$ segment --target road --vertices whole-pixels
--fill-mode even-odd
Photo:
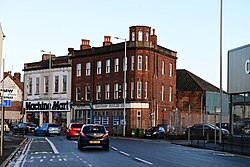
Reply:
[[[111,138],[110,147],[110,151],[105,151],[100,148],[87,148],[82,151],[77,149],[77,140],[66,140],[65,136],[38,137],[30,136],[30,142],[27,146],[27,148],[22,155],[17,158],[16,162],[8,166],[37,167],[51,167],[61,166],[74,167],[78,166],[89,167],[143,167],[147,166],[158,167],[201,167],[233,167],[237,166],[244,167],[249,167],[250,161],[250,157],[245,157],[243,156],[209,150],[193,148],[175,145],[163,140],[156,140],[116,138]]]

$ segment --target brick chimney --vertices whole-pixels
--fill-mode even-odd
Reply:
[[[157,36],[155,34],[155,29],[153,29],[153,34],[151,36],[151,40],[153,45],[156,50],[157,48]]]
[[[91,48],[90,44],[90,40],[84,39],[82,39],[82,44],[80,46],[80,50],[90,49]]]
[[[112,44],[111,40],[111,36],[104,36],[104,39],[103,46],[110,46]]]
[[[14,74],[14,78],[16,78],[19,82],[21,78],[21,73],[19,72],[15,72]]]

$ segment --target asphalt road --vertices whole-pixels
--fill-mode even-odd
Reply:
[[[143,167],[147,166],[158,167],[202,167],[233,167],[237,166],[244,167],[249,167],[250,161],[250,157],[246,157],[237,155],[209,150],[193,148],[171,144],[168,142],[161,140],[147,140],[119,138],[112,138],[110,144],[110,151],[105,151],[100,148],[93,147],[84,149],[83,152],[77,149],[77,140],[66,140],[65,136],[37,137],[32,136],[30,142],[25,152],[17,158],[15,163],[12,163],[12,166],[33,167],[52,167],[61,166],[74,167],[78,166],[95,167]]]

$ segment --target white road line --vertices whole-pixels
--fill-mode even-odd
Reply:
[[[114,150],[117,151],[118,149],[114,147],[110,147]]]
[[[55,154],[59,154],[59,153],[54,144],[46,137],[45,139],[47,140],[50,145],[52,149]]]
[[[150,162],[139,158],[135,157],[135,160],[137,160],[150,165],[152,165],[154,164]]]
[[[131,155],[122,151],[119,151],[120,153],[129,157]]]
[[[76,141],[72,141],[77,144],[79,142]]]

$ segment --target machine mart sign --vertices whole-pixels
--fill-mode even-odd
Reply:
[[[24,101],[24,103],[23,105],[26,111],[56,111],[54,112],[63,111],[70,111],[70,100],[43,100],[39,101]]]

